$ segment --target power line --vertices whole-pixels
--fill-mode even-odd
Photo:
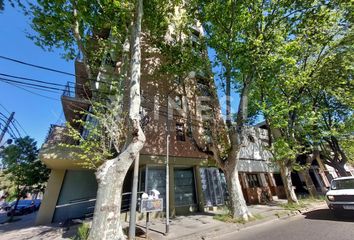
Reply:
[[[9,129],[12,134],[12,136],[10,133],[10,137],[11,135],[13,138],[13,135],[15,139],[21,138],[20,134],[19,136],[16,136],[15,132],[14,131],[10,125],[9,128]]]
[[[22,137],[21,134],[16,126],[12,120],[11,122],[12,126],[16,129],[15,130],[19,136],[20,137]]]
[[[29,90],[24,88],[24,87],[19,86],[15,84],[9,82],[3,81],[3,82],[16,87],[28,92],[32,94],[34,94],[48,99],[56,101],[61,101],[59,100],[58,99],[43,95]]]
[[[68,81],[68,84],[64,85],[65,84],[59,84],[41,80],[32,78],[17,76],[12,75],[3,73],[0,73],[1,76],[11,77],[12,78],[24,80],[37,83],[41,83],[49,85],[58,86],[63,87],[63,89],[58,89],[61,91],[65,91],[65,89],[69,88],[69,91],[75,91],[76,89],[76,87],[71,85],[72,84],[74,85],[75,83],[74,82]],[[21,84],[25,84],[38,86],[42,88],[47,88],[47,89],[51,88],[51,87],[35,84],[27,83],[10,79],[6,78],[0,78],[1,79],[3,79],[3,81],[9,81],[16,82]],[[95,89],[93,89],[88,86],[84,84],[81,84],[77,83],[75,84],[79,86],[83,86],[85,90],[86,89],[92,91],[90,92],[95,92],[105,94],[111,94],[108,92],[102,91]],[[56,87],[54,90],[58,90]],[[54,88],[53,86],[52,89]]]
[[[14,80],[9,79],[0,77],[0,81],[1,80],[14,83],[26,85],[30,85],[31,86],[44,88],[49,89],[60,91],[63,91],[63,89],[61,89],[53,87],[45,86],[38,84],[29,83],[25,83],[20,81]]]
[[[0,55],[0,58],[10,61],[25,65],[32,67],[38,68],[40,69],[49,71],[62,74],[76,77],[81,78],[83,78],[83,76],[78,75],[60,70],[55,69],[30,63],[19,60],[12,58]],[[89,80],[95,81],[100,83],[104,83],[111,84],[113,83],[101,80],[86,78]],[[116,76],[117,75],[113,73],[109,73],[105,72],[104,74],[114,76]]]
[[[1,76],[15,78],[17,79],[26,80],[34,82],[46,84],[56,86],[58,86],[65,87],[69,85],[61,84],[60,84],[49,82],[44,81],[32,78],[18,76],[2,73],[0,73]]]
[[[67,75],[72,76],[76,76],[76,75],[71,73],[55,69],[38,65],[29,63],[15,59],[3,56],[0,55],[0,58],[10,61],[25,65],[37,68],[44,70],[45,70],[58,73]]]
[[[14,123],[17,123],[18,125],[22,130],[25,134],[25,135],[29,135],[22,126],[18,120],[14,117],[13,116]],[[0,103],[0,107],[1,107],[9,114],[11,114],[9,110],[8,112],[8,110],[5,106]]]
[[[26,135],[28,136],[29,135],[26,131],[22,126],[19,121],[15,118],[14,119],[14,123],[15,121],[25,134]]]
[[[0,102],[0,106],[8,113],[11,114],[10,111],[8,111]]]

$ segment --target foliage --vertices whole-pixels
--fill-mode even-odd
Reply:
[[[82,53],[81,57],[87,58],[87,64],[92,68],[96,67],[96,73],[98,67],[97,62],[101,61],[107,46],[111,48],[120,48],[126,39],[127,30],[130,24],[132,15],[131,13],[133,5],[130,1],[96,1],[92,0],[88,1],[77,0],[61,1],[48,1],[44,0],[33,4],[30,3],[28,7],[24,9],[26,14],[30,16],[32,24],[31,25],[35,33],[28,33],[28,37],[34,41],[36,45],[48,50],[55,48],[61,48],[64,50],[63,55],[66,59],[74,59]],[[120,44],[111,45],[110,41],[106,38],[110,33]]]
[[[340,131],[340,127],[351,114],[350,99],[352,88],[351,77],[353,73],[352,54],[352,33],[351,24],[347,21],[348,11],[346,1],[340,2],[308,2],[308,10],[299,15],[295,14],[297,21],[293,22],[287,36],[282,39],[281,44],[272,47],[273,52],[263,66],[258,83],[257,89],[260,102],[259,106],[268,124],[273,131],[273,137],[276,142],[279,137],[282,144],[275,142],[274,148],[282,148],[273,152],[278,153],[290,153],[283,159],[289,167],[296,167],[296,156],[305,153],[309,153],[317,149],[319,143],[326,139],[325,133],[333,137],[335,132],[343,134],[348,133],[348,129]],[[328,117],[332,119],[333,126],[328,129],[326,122]],[[336,106],[326,107],[331,101]],[[274,129],[280,131],[274,136]],[[279,160],[279,156],[274,156]]]
[[[8,173],[6,174],[2,169],[0,172],[0,191],[3,191],[8,201],[14,198],[12,197],[15,196],[16,196],[16,188],[9,179],[9,175]]]
[[[218,214],[214,216],[213,215],[213,219],[224,222],[229,223],[245,224],[248,222],[241,218],[234,218],[229,214]],[[250,218],[249,221],[253,221],[260,220],[264,218],[265,217],[260,214],[253,214],[253,217]]]
[[[72,124],[67,123],[67,136],[73,139],[75,144],[67,143],[61,143],[62,146],[72,149],[72,153],[77,159],[81,160],[80,163],[83,167],[91,169],[96,169],[101,165],[104,160],[110,159],[119,154],[122,144],[126,139],[126,128],[124,124],[125,114],[123,113],[120,99],[113,100],[115,96],[111,96],[110,102],[97,102],[91,101],[92,104],[89,111],[80,111],[79,113],[86,117],[82,119],[74,119]]]
[[[19,138],[15,140],[14,144],[7,146],[1,153],[3,163],[5,168],[4,173],[7,174],[8,178],[11,183],[17,187],[17,195],[23,190],[32,191],[44,191],[45,184],[48,178],[49,170],[45,166],[38,158],[38,150],[36,146],[36,142],[30,137],[27,136],[23,138]]]
[[[299,200],[299,204],[290,203],[282,204],[281,203],[281,207],[285,209],[286,210],[294,211],[298,211],[305,208],[309,207],[314,204],[322,203],[325,201],[325,197],[323,196],[318,197],[320,198],[316,198],[306,197]]]
[[[77,234],[76,235],[73,239],[74,240],[86,240],[88,239],[90,227],[88,223],[82,223],[77,230]]]

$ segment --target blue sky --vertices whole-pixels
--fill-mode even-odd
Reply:
[[[62,123],[64,118],[60,101],[61,92],[51,93],[28,89],[35,92],[57,100],[48,99],[31,93],[19,88],[0,81],[0,104],[4,106],[9,112],[15,112],[15,118],[22,126],[29,135],[37,141],[40,147],[48,131],[50,124],[55,123]],[[60,56],[60,49],[53,52],[48,52],[43,50],[26,37],[25,31],[31,31],[28,19],[18,10],[6,5],[4,10],[0,15],[0,55],[39,65],[74,73],[74,67],[73,62],[68,62]],[[0,58],[0,73],[32,78],[50,82],[64,84],[68,81],[74,81],[74,77],[58,74],[11,62]],[[8,116],[10,115],[0,106],[0,112]],[[25,135],[22,130],[18,127],[22,135]],[[11,137],[7,134],[5,138]]]

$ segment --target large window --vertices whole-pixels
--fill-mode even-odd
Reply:
[[[248,186],[251,188],[257,187],[261,187],[261,185],[259,179],[258,174],[247,174],[247,178]]]
[[[204,196],[205,205],[208,206],[212,206],[223,205],[225,201],[225,197],[226,191],[224,188],[223,182],[224,180],[222,176],[217,168],[200,168],[201,181],[202,185],[202,189]],[[225,187],[226,189],[226,184]]]
[[[158,167],[152,166],[147,166],[142,172],[141,170],[140,181],[141,181],[140,186],[140,191],[147,192],[145,193],[150,194],[150,191],[154,189],[158,190],[160,193],[160,198],[164,198],[163,202],[165,208],[166,198],[166,172],[165,168]]]
[[[178,206],[186,206],[195,205],[196,203],[195,185],[193,169],[192,168],[188,168],[184,169],[175,168],[174,171],[175,196],[175,205]]]
[[[185,128],[183,123],[176,123],[176,140],[179,141],[185,141]]]

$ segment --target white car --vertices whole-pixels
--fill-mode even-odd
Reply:
[[[329,208],[335,212],[342,210],[354,210],[354,177],[341,177],[332,180],[330,189],[326,194],[326,201]]]

